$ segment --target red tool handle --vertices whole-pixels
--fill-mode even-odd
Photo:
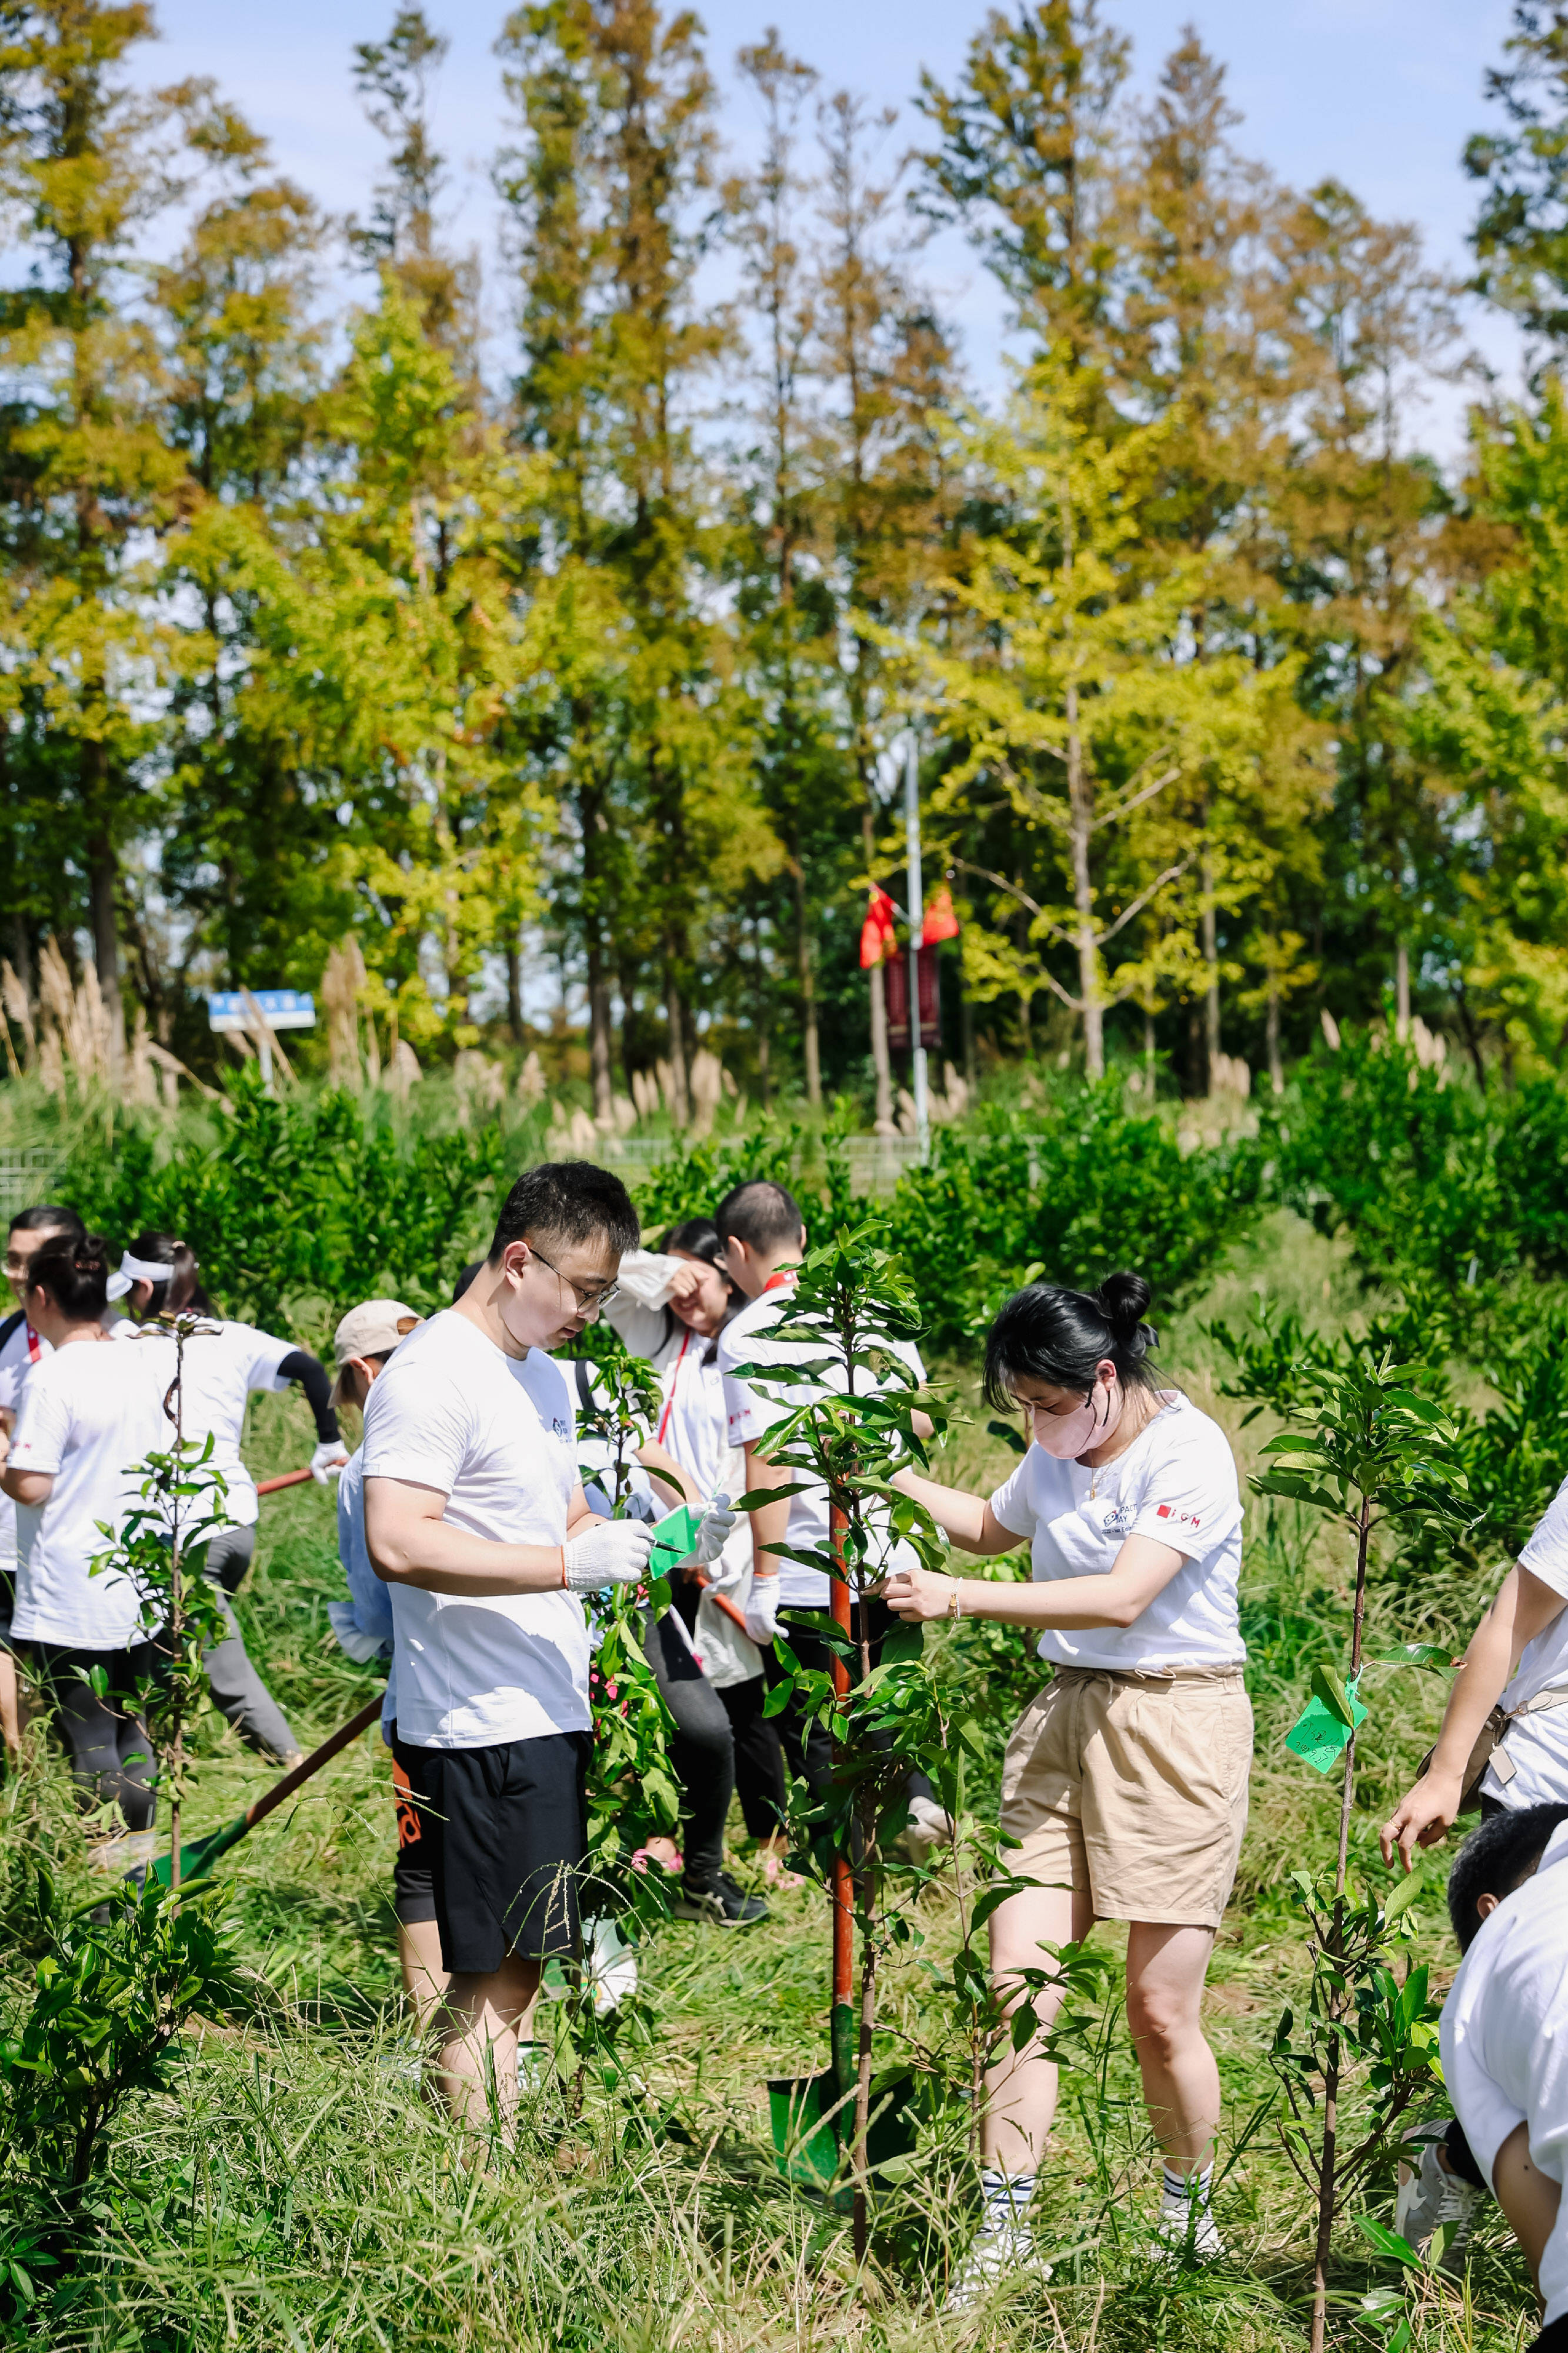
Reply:
[[[245,1816],[247,1828],[253,1828],[379,1718],[385,1693],[378,1692],[355,1715],[250,1805]]]
[[[832,2000],[835,2005],[849,2003],[853,1991],[853,1878],[848,1856],[837,1857],[833,1868],[833,1918]],[[847,1523],[845,1514],[835,1506],[831,1514],[831,1543],[838,1571],[830,1582],[830,1613],[835,1622],[847,1635],[851,1631],[850,1592],[845,1571],[843,1539]],[[847,1664],[835,1652],[830,1664],[835,1693],[842,1697],[848,1690],[849,1678]]]
[[[262,1481],[257,1482],[256,1491],[258,1496],[265,1495],[310,1481],[314,1475],[310,1469],[306,1468]]]

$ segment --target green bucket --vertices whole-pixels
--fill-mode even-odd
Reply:
[[[773,2140],[784,2177],[802,2187],[825,2192],[832,2190],[853,2137],[854,2095],[841,2105],[837,2074],[827,2072],[816,2075],[768,2079],[768,2087]],[[867,2137],[867,2159],[872,2168],[912,2151],[916,2139],[917,2078],[908,2072],[873,2080],[870,2121]]]

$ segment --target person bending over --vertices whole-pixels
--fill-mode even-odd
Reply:
[[[589,1162],[545,1163],[521,1176],[504,1201],[487,1260],[461,1299],[408,1336],[368,1391],[363,1452],[366,1537],[373,1564],[392,1589],[399,1736],[427,1839],[441,1957],[450,1979],[436,2021],[437,2081],[455,2115],[479,2121],[494,2095],[506,2120],[516,2104],[516,2035],[551,1955],[572,1953],[579,1943],[579,1873],[585,1852],[584,1786],[591,1733],[588,1630],[581,1595],[644,1580],[652,1534],[643,1522],[597,1520],[588,1511],[576,1468],[573,1385],[548,1352],[583,1330],[614,1294],[621,1255],[638,1242],[637,1219],[621,1181]]]
[[[121,1572],[94,1574],[93,1567],[141,1496],[135,1465],[171,1442],[163,1401],[176,1370],[174,1343],[161,1338],[132,1351],[114,1345],[103,1327],[108,1265],[106,1244],[92,1234],[77,1242],[58,1234],[32,1256],[24,1282],[26,1317],[50,1351],[33,1367],[24,1388],[2,1482],[17,1508],[19,1555],[13,1639],[48,1705],[83,1799],[89,1807],[112,1806],[135,1846],[112,1834],[96,1859],[121,1869],[151,1856],[154,1764],[151,1736],[137,1710],[136,1694],[164,1664],[136,1586]]]
[[[1153,2132],[1165,2158],[1159,2241],[1205,2256],[1222,2252],[1208,2198],[1220,2112],[1218,2070],[1199,2021],[1206,1968],[1235,1875],[1246,1819],[1252,1730],[1237,1602],[1244,1524],[1235,1462],[1224,1431],[1154,1371],[1148,1285],[1138,1274],[1115,1273],[1092,1293],[1034,1284],[1005,1302],[986,1337],[985,1395],[994,1407],[1026,1409],[1033,1440],[1013,1475],[987,1499],[904,1472],[897,1482],[924,1504],[957,1546],[984,1558],[1031,1545],[1032,1582],[1018,1585],[900,1569],[885,1585],[889,1607],[910,1621],[970,1615],[1041,1630],[1038,1651],[1054,1672],[1012,1731],[1003,1766],[1001,1828],[1020,1842],[1011,1866],[1030,1885],[1005,1901],[990,1919],[992,1973],[1015,2012],[1030,1997],[1014,1973],[1044,1964],[1043,1948],[1082,1940],[1098,1918],[1127,1921],[1126,2007]],[[989,2070],[982,2136],[986,2215],[951,2301],[962,2306],[1030,2253],[1026,2215],[1056,2112],[1057,2070],[1040,2045],[1058,2005],[1048,1994],[1034,2001],[1039,2031],[1018,2052],[1008,2038]]]
[[[204,1660],[214,1704],[251,1746],[289,1765],[299,1760],[300,1746],[281,1710],[248,1655],[231,1600],[254,1559],[258,1506],[256,1484],[240,1451],[247,1401],[255,1390],[283,1391],[298,1380],[311,1406],[319,1437],[310,1468],[323,1483],[348,1459],[330,1398],[328,1376],[317,1358],[290,1341],[223,1317],[200,1283],[198,1263],[185,1243],[172,1234],[145,1231],[134,1239],[109,1282],[109,1298],[124,1302],[129,1313],[112,1327],[116,1339],[136,1340],[140,1333],[189,1314],[202,1320],[184,1349],[183,1425],[188,1439],[213,1438],[211,1462],[225,1477],[226,1521],[206,1548],[203,1571],[216,1592],[229,1631]]]
[[[781,1184],[758,1178],[734,1187],[714,1213],[728,1274],[747,1303],[720,1333],[718,1364],[722,1378],[729,1444],[744,1449],[746,1492],[787,1491],[752,1512],[753,1571],[745,1610],[747,1634],[762,1648],[771,1681],[781,1675],[771,1651],[780,1611],[828,1611],[831,1581],[825,1572],[793,1556],[804,1552],[826,1553],[831,1537],[827,1486],[767,1460],[768,1435],[802,1407],[847,1385],[847,1375],[832,1365],[822,1341],[773,1337],[774,1327],[785,1320],[807,1246],[799,1206]],[[818,1796],[828,1787],[833,1774],[832,1738],[818,1719],[805,1724],[793,1700],[775,1719],[791,1772]],[[911,1773],[904,1785],[909,1820],[900,1838],[906,1852],[921,1861],[952,1832],[925,1776]],[[852,1602],[850,1637],[858,1645],[863,1616],[872,1667],[877,1667],[891,1620],[886,1602],[876,1593]],[[791,1622],[784,1627],[790,1645],[803,1667],[826,1672],[830,1663],[828,1645],[811,1630]],[[881,1550],[867,1564],[873,1575],[916,1556],[893,1537],[884,1517],[873,1514],[873,1535]],[[899,1340],[891,1348],[921,1380],[924,1367],[913,1344]],[[862,1369],[856,1377],[861,1395],[876,1387]],[[921,1416],[915,1425],[929,1436],[931,1424]]]
[[[36,1204],[18,1210],[10,1220],[5,1263],[6,1277],[18,1306],[0,1325],[0,1435],[8,1436],[14,1428],[22,1388],[30,1369],[50,1353],[48,1344],[27,1318],[24,1299],[25,1280],[29,1259],[47,1242],[60,1237],[76,1244],[84,1238],[84,1224],[75,1210],[58,1204]],[[9,1756],[18,1750],[22,1723],[21,1705],[14,1654],[6,1646],[15,1599],[17,1551],[16,1507],[9,1496],[0,1493],[0,1739]]]
[[[1448,1882],[1449,1914],[1463,1959],[1440,2016],[1440,2049],[1445,2082],[1479,2177],[1493,2190],[1530,2265],[1544,2313],[1534,2353],[1568,2353],[1568,2221],[1560,2205],[1568,2150],[1568,1804],[1553,1802],[1500,1812],[1476,1830],[1457,1856]]]
[[[1451,1689],[1428,1769],[1413,1785],[1384,1827],[1380,1841],[1385,1863],[1397,1852],[1408,1872],[1415,1846],[1429,1847],[1446,1836],[1466,1802],[1479,1801],[1482,1816],[1568,1800],[1568,1482],[1564,1481],[1470,1638]],[[1450,2225],[1443,2267],[1458,2272],[1483,2190],[1459,2136],[1439,2125],[1415,2127],[1406,2137],[1420,2146],[1419,2158],[1400,2187],[1395,2225],[1410,2242],[1421,2246],[1439,2225]],[[1477,1783],[1471,1759],[1486,1750],[1486,1767]],[[1501,1710],[1499,1735],[1488,1748],[1494,1710]]]

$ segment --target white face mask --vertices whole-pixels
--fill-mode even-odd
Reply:
[[[1106,1442],[1117,1430],[1124,1410],[1125,1398],[1119,1382],[1111,1391],[1097,1382],[1083,1405],[1068,1414],[1054,1416],[1036,1409],[1032,1417],[1035,1442],[1052,1458],[1072,1460]],[[1102,1396],[1106,1401],[1102,1414],[1098,1402]]]

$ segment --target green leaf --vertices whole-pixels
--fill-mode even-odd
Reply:
[[[1421,2255],[1399,2234],[1370,2216],[1361,2215],[1356,2218],[1357,2228],[1375,2251],[1385,2257],[1417,2272],[1425,2270]]]
[[[1360,1719],[1352,1713],[1352,1704],[1337,1674],[1320,1662],[1312,1668],[1310,1688],[1327,1710],[1349,1731],[1352,1731]]]
[[[1411,1873],[1399,1883],[1382,1907],[1384,1925],[1391,1926],[1419,1899],[1424,1888],[1424,1879],[1420,1873]]]

